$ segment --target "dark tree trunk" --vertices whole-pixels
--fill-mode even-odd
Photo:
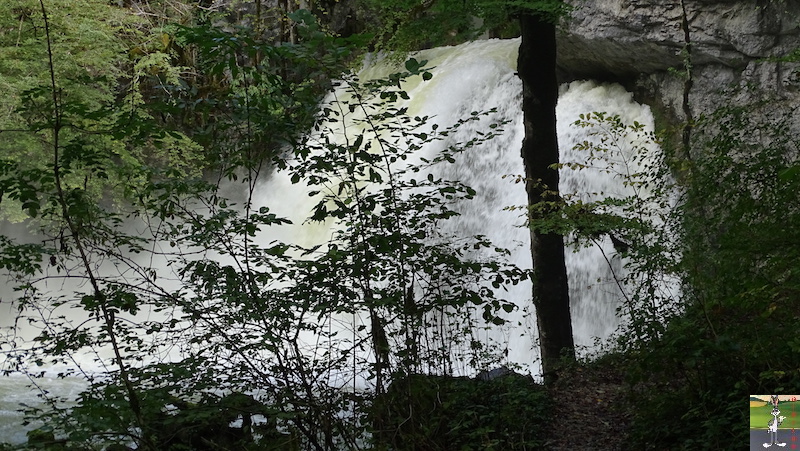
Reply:
[[[518,73],[523,83],[523,104],[525,135],[522,147],[522,157],[524,162],[529,206],[543,206],[556,204],[559,199],[558,186],[558,170],[550,167],[558,162],[558,151],[555,110],[558,94],[558,84],[556,78],[556,45],[555,24],[534,15],[522,15],[520,19],[522,38],[518,61]],[[544,377],[546,382],[554,381],[557,376],[559,360],[563,355],[574,359],[575,353],[572,331],[567,278],[566,273],[563,236],[551,233],[544,234],[531,229],[531,250],[534,270],[533,283],[533,298],[536,309]],[[531,221],[536,219],[531,212]]]

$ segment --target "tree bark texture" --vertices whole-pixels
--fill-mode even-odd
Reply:
[[[523,87],[523,105],[525,136],[522,146],[522,156],[525,168],[527,193],[529,206],[549,206],[556,209],[559,198],[558,185],[559,179],[558,170],[551,167],[559,162],[555,109],[558,97],[558,85],[556,77],[556,41],[555,24],[536,15],[522,15],[520,19],[522,38],[518,60],[518,71]],[[553,381],[557,376],[558,365],[562,356],[574,358],[575,352],[572,330],[563,236],[558,234],[542,233],[531,229],[531,251],[533,262],[533,300],[536,310],[543,370],[545,381]],[[534,210],[530,209],[529,220],[535,221]]]

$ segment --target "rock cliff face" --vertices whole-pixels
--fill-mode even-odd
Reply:
[[[684,0],[692,52],[693,83],[689,97],[693,116],[711,112],[726,102],[743,104],[757,100],[771,99],[771,112],[781,111],[789,115],[800,102],[800,80],[797,63],[775,61],[800,47],[800,3],[790,0]],[[559,62],[563,78],[594,78],[622,82],[635,89],[651,104],[676,120],[683,119],[682,104],[684,79],[679,72],[683,71],[686,37],[682,24],[684,16],[681,0],[570,0],[575,9],[559,35]]]

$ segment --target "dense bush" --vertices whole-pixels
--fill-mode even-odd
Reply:
[[[633,432],[636,441],[646,447],[670,446],[683,449],[728,449],[749,441],[744,400],[751,394],[796,392],[800,385],[800,335],[796,326],[800,303],[800,245],[800,190],[798,143],[788,127],[790,119],[771,116],[768,103],[723,109],[697,123],[692,160],[684,163],[683,184],[686,191],[681,207],[682,272],[683,276],[681,303],[684,313],[668,322],[663,335],[640,351],[642,364],[635,380],[644,386]]]
[[[544,425],[548,417],[548,408],[551,403],[543,386],[534,383],[532,379],[515,373],[510,373],[488,380],[477,378],[413,375],[394,380],[385,394],[376,397],[370,412],[370,417],[374,426],[375,449],[410,450],[513,450],[540,449],[544,442]]]

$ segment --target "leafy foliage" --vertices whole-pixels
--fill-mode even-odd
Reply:
[[[544,446],[541,427],[547,418],[548,398],[545,390],[528,378],[512,373],[491,380],[415,375],[395,380],[386,393],[378,397],[372,407],[372,416],[377,418],[376,449],[485,450],[503,449],[514,450],[530,449]]]
[[[105,107],[114,98],[115,80],[120,74],[120,54],[123,44],[114,30],[132,20],[104,2],[92,0],[82,0],[77,2],[57,3],[50,8],[49,24],[53,38],[50,44],[56,55],[70,55],[70,58],[56,58],[53,62],[52,71],[58,81],[58,97],[70,107],[61,111],[65,138],[72,141],[65,156],[67,165],[75,172],[66,176],[65,183],[76,184],[84,182],[79,166],[92,164],[111,155],[125,155],[125,149],[113,140],[90,135],[81,131],[107,129],[114,120]],[[50,84],[50,70],[43,19],[38,1],[22,0],[2,3],[0,9],[0,88],[5,93],[0,103],[0,128],[3,138],[0,142],[0,152],[3,156],[6,170],[19,174],[20,189],[6,200],[6,205],[13,197],[15,206],[24,205],[23,210],[35,215],[41,209],[30,190],[41,182],[42,168],[48,161],[48,144],[43,133],[26,133],[28,129],[43,131],[52,126],[53,105],[51,91],[42,87]],[[87,188],[96,196],[110,184],[98,184],[94,178]],[[25,216],[18,213],[11,214],[12,208],[3,208],[4,218],[20,220]],[[80,156],[74,155],[80,146],[93,155]],[[112,170],[103,175],[113,177]]]
[[[734,407],[734,401],[753,393],[796,390],[798,381],[797,336],[797,245],[797,180],[791,176],[791,168],[797,165],[797,143],[783,119],[771,117],[766,111],[760,116],[753,115],[767,104],[724,108],[701,122],[697,156],[690,161],[689,189],[683,211],[685,285],[686,314],[671,324],[658,354],[669,370],[685,379],[687,398],[693,400],[680,421],[700,425],[694,438],[706,446],[717,447],[746,440],[747,429],[730,430],[729,425],[744,421],[745,410]],[[670,440],[685,440],[663,431]]]
[[[229,179],[241,168],[257,165],[277,154],[282,145],[294,145],[298,133],[312,126],[318,101],[330,87],[330,76],[347,70],[347,64],[363,39],[357,35],[346,39],[331,37],[322,32],[311,14],[301,9],[290,16],[297,22],[297,32],[302,43],[264,41],[254,29],[241,27],[225,30],[213,25],[175,26],[168,28],[174,38],[173,46],[193,55],[193,73],[178,80],[151,80],[149,84],[156,87],[150,102],[153,113],[171,127],[181,130],[207,149],[205,157],[209,165]]]
[[[519,35],[519,26],[513,18],[520,14],[530,14],[542,17],[549,21],[556,21],[566,16],[571,7],[565,2],[557,0],[430,0],[421,2],[404,0],[385,1],[377,0],[361,0],[361,4],[367,9],[369,16],[377,16],[379,22],[374,40],[375,47],[380,50],[405,52],[444,45],[453,45],[477,38],[487,33],[495,37],[511,37]]]
[[[445,129],[428,123],[429,117],[408,117],[402,85],[408,77],[432,78],[421,61],[408,60],[405,71],[383,80],[363,81],[349,77],[315,119],[313,131],[302,136],[296,128],[305,124],[319,92],[313,77],[326,80],[350,51],[354,42],[327,37],[301,12],[301,42],[269,45],[242,31],[228,32],[211,27],[175,28],[176,44],[196,51],[207,72],[193,81],[157,51],[140,56],[129,93],[86,106],[59,87],[60,74],[51,65],[49,81],[30,89],[20,111],[26,121],[19,134],[43,137],[45,160],[28,170],[14,158],[1,159],[0,185],[4,200],[40,219],[39,244],[22,244],[3,238],[0,263],[18,279],[17,321],[0,345],[8,357],[6,371],[27,374],[33,383],[51,367],[59,377],[80,377],[87,385],[77,400],[59,399],[42,390],[43,407],[29,407],[27,416],[47,423],[32,435],[31,446],[47,445],[54,440],[67,448],[182,449],[206,446],[332,448],[353,447],[367,435],[366,405],[394,379],[418,372],[452,373],[457,368],[487,366],[501,358],[472,337],[477,325],[502,324],[501,314],[516,307],[496,292],[528,275],[504,260],[507,251],[495,248],[485,237],[457,238],[441,233],[441,224],[457,216],[456,202],[472,199],[476,192],[463,184],[437,176],[436,166],[447,164],[501,132],[501,124],[467,142],[448,144],[440,153],[424,156],[423,149],[470,122],[490,119],[490,112],[477,112]],[[305,247],[270,239],[271,232],[293,224],[257,202],[256,192],[267,156],[277,163],[269,177],[287,176],[318,191],[308,219],[331,227],[330,237]],[[217,183],[198,178],[198,172],[164,167],[152,151],[165,148],[191,165],[197,155],[202,169],[215,170]],[[226,100],[221,103],[193,89],[211,80]],[[121,200],[112,206],[100,195],[107,184],[119,190]],[[289,153],[276,153],[276,143],[291,145]],[[156,87],[167,94],[164,98],[147,97]],[[225,196],[225,189],[243,190],[245,195]],[[179,120],[206,117],[208,124]],[[239,428],[225,423],[241,420]]]
[[[741,107],[725,107],[693,125],[692,158],[667,162],[654,154],[655,136],[645,133],[640,124],[624,125],[618,118],[597,112],[582,116],[576,125],[591,128],[596,138],[577,146],[588,155],[585,160],[561,163],[563,167],[579,171],[603,171],[622,178],[631,195],[615,196],[604,193],[578,193],[567,195],[552,215],[539,214],[532,226],[571,234],[578,245],[594,245],[603,234],[611,237],[618,255],[624,258],[626,273],[617,280],[625,299],[624,311],[631,319],[620,337],[619,350],[640,364],[628,364],[636,408],[631,434],[636,446],[647,448],[667,446],[683,449],[719,449],[747,441],[747,429],[730,427],[745,421],[740,399],[751,393],[790,391],[797,385],[796,322],[796,256],[797,146],[786,117],[773,115],[765,103]],[[674,184],[670,170],[680,183]],[[551,205],[541,211],[554,211]]]
[[[692,158],[672,164],[683,188],[671,230],[681,247],[653,260],[660,268],[671,269],[681,276],[681,285],[670,303],[675,313],[661,318],[665,321],[649,339],[628,341],[628,352],[640,359],[641,366],[633,365],[630,373],[638,391],[632,439],[645,448],[655,444],[684,449],[717,449],[748,441],[747,429],[730,427],[744,422],[745,410],[740,407],[741,399],[752,393],[791,391],[797,387],[796,321],[797,303],[795,228],[797,197],[797,144],[783,118],[771,116],[765,104],[723,108],[695,123]]]

